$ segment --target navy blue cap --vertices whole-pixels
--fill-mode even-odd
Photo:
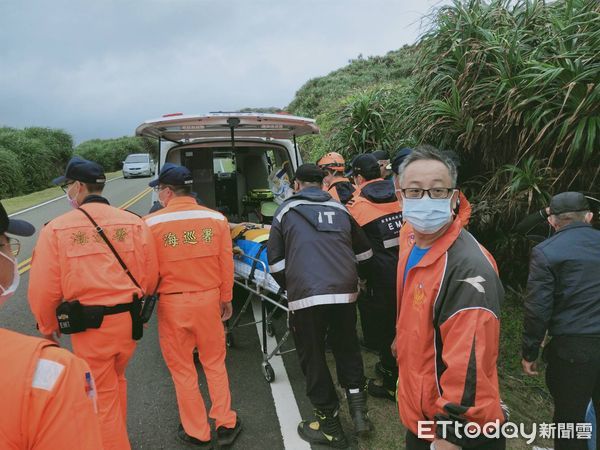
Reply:
[[[322,183],[325,176],[324,171],[320,167],[315,164],[311,163],[306,163],[297,168],[295,175],[295,179],[302,182],[315,182]]]
[[[385,150],[377,150],[372,153],[378,161],[383,161],[391,159],[389,153]]]
[[[28,222],[23,220],[9,219],[6,211],[3,205],[0,202],[0,234],[8,233],[19,236],[32,236],[35,232],[35,228],[32,224]]]
[[[150,182],[148,186],[154,187],[160,184],[163,184],[175,186],[184,186],[193,184],[193,177],[191,172],[186,167],[172,163],[165,163],[161,169],[158,178]]]
[[[59,185],[63,184],[68,180],[79,181],[84,183],[97,184],[105,183],[106,179],[102,166],[95,162],[91,161],[76,156],[71,158],[66,168],[65,175],[54,179],[52,184]]]
[[[398,175],[398,171],[399,167],[405,158],[412,153],[412,149],[407,147],[399,150],[397,154],[394,157],[391,162],[387,167],[386,165],[386,169],[391,170],[397,175]]]

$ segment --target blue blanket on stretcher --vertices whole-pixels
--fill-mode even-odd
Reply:
[[[234,245],[240,248],[244,254],[263,262],[265,266],[245,256],[241,256],[240,260],[252,267],[256,265],[255,270],[263,271],[265,267],[268,274],[269,268],[266,249],[267,241],[261,243],[243,239],[234,239]]]

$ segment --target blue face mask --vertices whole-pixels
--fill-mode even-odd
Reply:
[[[403,198],[403,207],[402,214],[404,219],[410,223],[417,232],[424,234],[431,234],[435,233],[452,220],[452,213],[451,206],[452,196],[446,199],[431,199],[428,195],[424,195],[422,199],[413,199]]]

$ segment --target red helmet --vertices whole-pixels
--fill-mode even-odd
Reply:
[[[336,171],[344,171],[345,167],[345,161],[342,155],[338,153],[334,152],[330,152],[321,158],[317,163],[318,166],[323,169],[328,169]]]

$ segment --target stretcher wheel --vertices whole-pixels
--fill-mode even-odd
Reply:
[[[272,383],[275,379],[275,375],[274,371],[272,367],[269,363],[263,363],[262,366],[262,371],[265,378],[267,382]]]
[[[268,335],[268,336],[272,337],[275,335],[275,331],[272,323],[268,321],[266,330]]]
[[[232,333],[230,333],[230,332],[226,334],[226,345],[229,349],[230,348],[234,346],[234,339]]]

